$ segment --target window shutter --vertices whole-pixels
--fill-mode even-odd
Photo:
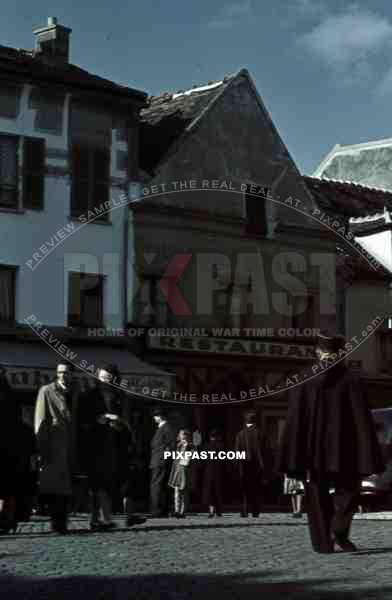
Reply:
[[[0,321],[13,321],[15,318],[15,291],[16,273],[16,269],[11,267],[0,267]]]
[[[72,183],[71,190],[71,216],[78,217],[89,210],[89,175],[90,169],[89,150],[88,146],[76,141],[72,143],[70,155]]]
[[[17,173],[18,167],[17,160],[18,140],[18,136],[6,136],[0,135],[0,206],[10,208],[17,208]]]
[[[45,140],[41,138],[31,138],[25,137],[23,144],[23,207],[27,209],[43,210],[44,206],[44,188],[45,166]]]
[[[68,303],[68,326],[73,326],[78,325],[80,321],[81,309],[81,284],[80,273],[69,273],[69,280]]]
[[[92,205],[97,208],[109,200],[110,166],[110,149],[103,147],[95,147],[93,155],[94,159],[93,182],[93,200]],[[104,213],[100,218],[104,219],[108,219],[108,213]]]

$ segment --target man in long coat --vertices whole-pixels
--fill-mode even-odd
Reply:
[[[238,459],[238,468],[242,501],[241,517],[247,517],[250,508],[253,517],[258,517],[260,512],[262,485],[266,470],[266,446],[261,433],[256,424],[256,412],[252,411],[248,411],[244,416],[244,428],[237,434],[235,442],[235,452],[246,452],[246,460]]]
[[[113,383],[121,378],[116,365],[111,364],[103,366],[99,369],[97,386],[80,397],[78,412],[78,447],[82,462],[87,474],[92,507],[90,526],[92,530],[109,530],[115,527],[113,519],[113,499],[120,490],[122,484],[126,478],[128,466],[128,438],[130,434],[130,421],[128,397]]]
[[[320,360],[320,375],[314,377],[304,384],[295,386],[289,396],[288,416],[279,459],[279,470],[291,477],[304,481],[311,541],[315,551],[325,553],[340,549],[344,551],[355,551],[356,547],[349,539],[350,526],[358,505],[361,481],[366,476],[384,471],[384,466],[366,395],[366,389],[358,374],[349,369],[342,361],[338,362],[339,356],[344,356],[344,338],[319,336],[317,353]],[[334,498],[330,494],[331,487],[335,489]]]
[[[53,532],[62,534],[67,533],[67,519],[72,491],[72,474],[74,443],[74,431],[72,417],[72,411],[75,404],[74,392],[72,388],[72,381],[73,365],[66,361],[57,365],[56,381],[41,387],[38,394],[35,410],[35,430],[41,462],[40,483],[40,494],[45,497],[48,502]]]
[[[158,518],[168,516],[169,508],[169,498],[168,481],[170,473],[172,461],[164,458],[164,451],[174,451],[176,447],[176,436],[174,431],[167,419],[166,411],[161,407],[152,412],[154,420],[157,425],[157,429],[151,441],[151,453],[150,464],[151,474],[150,491],[152,518]]]

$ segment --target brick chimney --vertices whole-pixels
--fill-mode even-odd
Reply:
[[[35,50],[36,55],[46,59],[53,60],[54,62],[69,63],[69,45],[71,29],[63,26],[57,23],[57,18],[53,17],[48,18],[47,26],[34,31],[36,45]]]

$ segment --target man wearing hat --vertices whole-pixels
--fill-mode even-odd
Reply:
[[[153,419],[157,425],[157,429],[151,441],[151,455],[150,464],[151,474],[150,493],[152,518],[158,518],[167,517],[169,512],[169,505],[168,482],[171,466],[171,460],[164,457],[164,451],[174,451],[176,447],[176,434],[167,420],[167,411],[163,408],[159,407],[153,411]]]
[[[260,512],[262,483],[265,476],[266,464],[266,446],[264,442],[260,431],[256,424],[257,420],[256,411],[247,411],[244,416],[244,428],[236,435],[235,448],[236,452],[245,452],[246,456],[246,460],[238,460],[238,468],[242,501],[241,517],[248,517],[249,508],[253,517],[258,517]]]
[[[289,393],[288,417],[279,459],[279,470],[288,476],[305,482],[305,492],[311,541],[314,551],[322,553],[329,553],[338,550],[353,552],[356,548],[349,538],[350,526],[358,505],[361,481],[366,476],[384,471],[384,467],[366,395],[365,385],[360,376],[344,364],[346,343],[341,336],[330,337],[319,335],[316,351],[319,360],[318,369],[313,368],[306,373],[309,378],[304,384],[294,386]],[[333,496],[329,493],[332,487],[335,491]]]

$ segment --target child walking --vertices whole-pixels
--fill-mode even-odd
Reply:
[[[192,451],[193,447],[192,442],[192,433],[188,430],[183,429],[179,431],[177,439],[177,451],[182,453],[182,457],[174,459],[171,470],[168,485],[174,489],[174,516],[177,518],[185,518],[185,516],[189,506],[190,478],[190,458],[185,458],[184,452]]]

